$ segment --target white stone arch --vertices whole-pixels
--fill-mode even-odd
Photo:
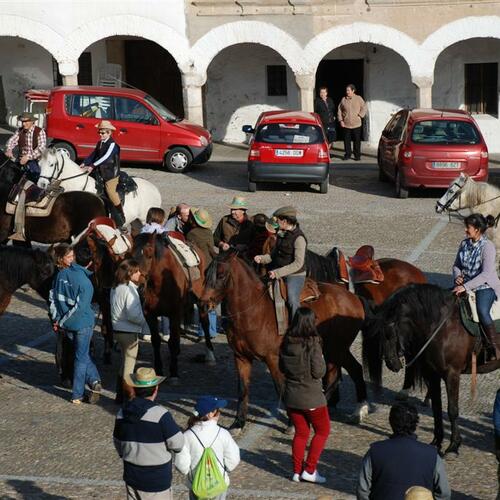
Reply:
[[[0,36],[13,37],[21,38],[37,44],[50,53],[53,57],[57,59],[61,56],[64,44],[64,40],[62,36],[46,25],[24,17],[9,15],[0,15]]]
[[[98,41],[109,37],[123,35],[140,37],[155,42],[170,53],[179,66],[188,64],[189,50],[189,42],[186,37],[167,25],[144,17],[131,15],[117,15],[97,19],[82,25],[68,35],[65,39],[66,46],[65,59],[77,61],[82,52],[89,46]]]
[[[304,55],[310,66],[310,71],[314,75],[321,60],[334,49],[350,44],[361,43],[370,43],[383,46],[392,50],[401,56],[408,63],[412,81],[429,76],[427,65],[427,60],[418,43],[411,37],[393,28],[378,24],[357,22],[352,24],[335,27],[320,33],[307,44]]]
[[[436,62],[440,54],[445,50],[456,43],[476,38],[493,38],[500,39],[500,16],[470,16],[454,21],[443,26],[428,36],[422,45],[422,51],[426,53],[433,75]]]
[[[194,44],[191,50],[191,58],[194,64],[196,73],[205,74],[212,60],[225,48],[238,44],[251,43],[263,45],[272,49],[282,56],[294,73],[304,73],[307,69],[307,65],[303,57],[303,49],[294,37],[284,31],[269,23],[254,21],[237,21],[218,26],[207,33]]]

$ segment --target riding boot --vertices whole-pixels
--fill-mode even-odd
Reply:
[[[122,204],[118,204],[120,205],[115,205],[113,208],[112,214],[113,218],[115,220],[116,226],[120,228],[125,225],[126,220]]]
[[[486,336],[488,340],[488,350],[491,351],[492,357],[491,359],[500,359],[500,336],[496,332],[495,326],[493,322],[493,324],[487,326],[483,326]]]

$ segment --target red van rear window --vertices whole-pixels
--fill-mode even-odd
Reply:
[[[274,123],[268,123],[260,126],[257,131],[255,140],[258,142],[284,144],[318,144],[324,141],[323,133],[320,127],[314,125],[306,124]]]

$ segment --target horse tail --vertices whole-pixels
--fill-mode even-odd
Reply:
[[[382,340],[383,318],[380,317],[374,304],[363,297],[359,297],[363,305],[365,312],[365,319],[361,327],[362,337],[362,349],[363,367],[368,373],[369,379],[379,388],[382,384],[383,353],[382,346]]]

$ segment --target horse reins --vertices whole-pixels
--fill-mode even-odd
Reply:
[[[59,168],[59,164],[57,162],[57,169],[53,169],[57,172],[56,175],[52,175],[51,177],[47,176],[40,175],[39,178],[45,178],[50,182],[55,181],[59,181],[60,183],[87,175],[87,179],[83,188],[83,192],[86,189],[88,180],[89,172],[82,172],[65,178],[59,179],[59,177],[62,173],[64,168],[65,162],[64,155],[61,154],[62,158],[62,164]],[[56,157],[57,159],[57,152]]]

